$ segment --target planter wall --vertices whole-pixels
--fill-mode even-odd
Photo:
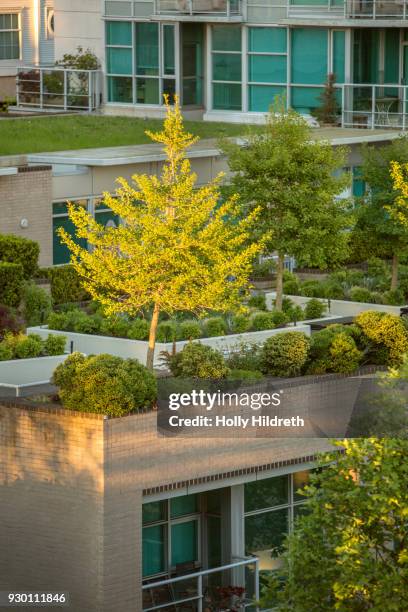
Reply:
[[[26,359],[21,359],[5,361],[0,361],[0,395],[9,394],[5,391],[9,391],[14,395],[21,395],[21,391],[25,388],[44,385],[48,385],[55,369],[60,363],[66,359],[67,355],[41,357]]]
[[[132,340],[98,335],[83,334],[65,331],[49,330],[47,326],[28,327],[27,334],[32,333],[38,334],[44,339],[48,337],[49,333],[67,336],[66,350],[82,352],[88,354],[97,354],[106,353],[124,358],[135,358],[144,364],[146,360],[148,345],[147,341]],[[201,338],[199,342],[219,350],[228,352],[241,342],[263,343],[268,337],[281,333],[285,333],[289,331],[301,331],[310,336],[310,325],[300,325],[262,331],[207,338]],[[156,343],[154,367],[161,367],[160,352],[165,351],[171,351],[173,344],[169,343]],[[175,350],[180,351],[189,341],[178,341]]]
[[[374,311],[385,312],[399,316],[400,314],[400,306],[395,306],[376,304],[357,302],[342,300],[330,300],[330,312],[326,313],[332,316],[355,316],[364,311]],[[296,305],[304,306],[312,298],[303,296],[287,295]],[[276,296],[276,292],[266,293],[266,301],[267,307],[270,311],[273,306],[273,302]],[[319,298],[320,299],[327,304],[327,299]]]

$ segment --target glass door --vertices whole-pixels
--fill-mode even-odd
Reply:
[[[203,31],[203,24],[197,23],[181,23],[182,77],[182,106],[192,105],[199,106],[203,105],[203,70],[204,60],[203,56],[204,48],[203,42],[204,38]]]

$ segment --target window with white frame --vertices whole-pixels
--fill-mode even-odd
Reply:
[[[20,59],[20,19],[18,13],[4,13],[0,15],[0,60]]]

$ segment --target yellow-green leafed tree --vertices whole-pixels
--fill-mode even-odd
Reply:
[[[408,228],[408,164],[403,164],[393,161],[395,162],[391,162],[391,168],[390,172],[393,180],[393,186],[397,194],[394,201],[394,205],[387,208],[393,218],[401,223],[406,228]]]
[[[209,184],[197,187],[197,179],[186,156],[186,150],[198,140],[185,131],[177,98],[172,108],[166,98],[167,114],[162,131],[155,133],[147,132],[152,140],[162,144],[166,159],[160,176],[134,175],[132,185],[122,178],[117,179],[120,186],[114,196],[104,193],[104,201],[121,220],[119,227],[104,227],[80,207],[69,204],[69,216],[76,229],[76,236],[87,240],[91,248],[87,250],[78,245],[65,230],[60,229],[58,234],[71,251],[71,262],[82,280],[83,285],[93,298],[100,302],[108,315],[119,313],[137,314],[143,308],[151,308],[151,315],[147,367],[153,367],[156,332],[160,312],[164,311],[170,314],[180,310],[187,310],[199,314],[208,309],[225,311],[237,308],[247,291],[251,264],[261,247],[248,241],[257,211],[241,219],[237,195],[220,204],[220,188],[221,174]]]

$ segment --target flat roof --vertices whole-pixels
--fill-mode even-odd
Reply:
[[[162,161],[166,158],[159,143],[137,145],[74,150],[28,154],[27,161],[32,164],[47,164],[78,165],[96,167],[127,165],[157,161]],[[394,130],[376,130],[345,128],[312,128],[312,137],[317,140],[327,140],[335,146],[389,141],[397,138],[402,134]],[[188,150],[188,158],[207,158],[221,155],[215,139],[202,139]],[[244,137],[237,140],[244,140]]]

